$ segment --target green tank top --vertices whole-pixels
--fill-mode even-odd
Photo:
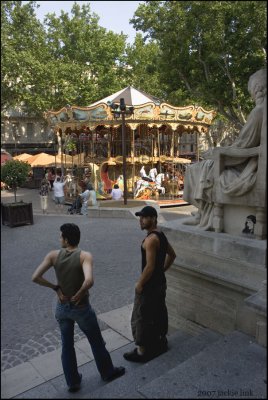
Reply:
[[[64,295],[70,297],[74,295],[81,287],[84,281],[84,275],[81,263],[80,258],[81,249],[77,248],[77,249],[73,251],[69,251],[65,249],[61,249],[59,253],[54,266],[56,275],[58,281],[58,285],[60,286],[62,291]],[[87,295],[84,297],[88,297],[88,293]]]

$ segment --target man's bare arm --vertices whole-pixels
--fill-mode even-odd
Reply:
[[[81,260],[84,276],[85,278],[83,283],[81,287],[78,291],[73,297],[72,295],[71,301],[75,302],[77,305],[84,296],[88,289],[89,289],[93,286],[94,282],[93,273],[93,259],[91,254],[87,252],[81,252]]]
[[[44,273],[48,270],[53,266],[53,261],[56,255],[56,251],[52,251],[46,255],[44,259],[34,272],[32,276],[32,281],[40,285],[48,287],[54,289],[57,285],[50,282],[47,279],[43,278]]]
[[[174,250],[170,244],[168,243],[167,253],[164,266],[164,271],[167,271],[173,263],[176,257],[176,254]]]

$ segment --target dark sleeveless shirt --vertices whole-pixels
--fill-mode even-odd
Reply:
[[[150,279],[144,284],[144,289],[154,288],[159,287],[166,284],[166,279],[164,269],[164,265],[167,252],[168,245],[168,241],[164,233],[156,231],[151,231],[147,236],[147,237],[151,234],[155,234],[159,237],[160,244],[156,254],[155,263],[155,267],[152,275]],[[146,252],[141,245],[142,259],[142,272],[146,265]],[[142,243],[143,244],[145,238]]]
[[[81,287],[85,279],[81,263],[80,258],[81,249],[77,248],[77,249],[71,252],[65,249],[61,249],[55,262],[54,267],[59,286],[60,286],[62,291],[65,296],[72,297]],[[89,296],[87,294],[86,298]]]

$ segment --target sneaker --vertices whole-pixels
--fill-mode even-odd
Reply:
[[[125,373],[125,368],[121,366],[119,367],[115,367],[113,372],[110,376],[106,378],[101,378],[106,382],[110,382],[124,375]]]
[[[80,380],[79,383],[75,384],[74,385],[69,387],[68,390],[70,392],[75,392],[79,391],[81,387],[82,375],[80,372],[79,376]]]

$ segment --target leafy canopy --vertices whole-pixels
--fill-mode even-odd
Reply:
[[[99,26],[98,22],[99,18],[96,14],[91,13],[89,4],[80,6],[75,2],[71,11],[71,15],[62,11],[59,17],[52,13],[47,15],[43,25],[39,22],[35,14],[36,2],[32,1],[22,5],[22,1],[2,1],[1,6],[2,38],[1,44],[2,50],[2,111],[15,106],[27,112],[42,115],[45,110],[52,109],[58,109],[68,104],[82,105],[84,106],[105,96],[111,91],[116,91],[122,88],[120,79],[124,71],[122,67],[124,57],[126,36],[122,34],[118,35]]]
[[[79,5],[75,2],[70,14],[63,11],[59,17],[52,13],[47,14],[43,24],[38,20],[35,13],[38,4],[34,1],[30,1],[25,4],[20,1],[1,1],[2,94],[1,101],[3,111],[13,107],[20,107],[23,111],[41,116],[45,110],[57,110],[68,104],[84,106],[121,89],[125,86],[132,85],[175,105],[197,104],[207,108],[213,108],[232,124],[240,128],[252,106],[247,89],[248,77],[266,64],[266,54],[267,2],[260,1],[147,1],[139,5],[131,21],[135,29],[144,33],[137,33],[134,45],[126,45],[126,35],[108,31],[99,25],[99,17],[91,12],[90,4]]]
[[[136,29],[145,33],[145,40],[158,44],[160,49],[160,55],[158,59],[161,85],[165,85],[169,102],[181,105],[195,102],[215,109],[231,122],[240,125],[244,124],[247,115],[252,106],[247,89],[249,76],[266,65],[266,43],[267,19],[266,15],[267,3],[263,1],[153,1],[147,1],[138,7],[131,21]]]

